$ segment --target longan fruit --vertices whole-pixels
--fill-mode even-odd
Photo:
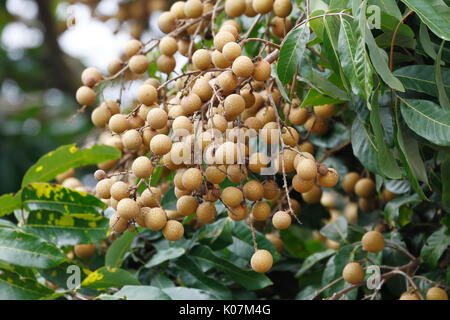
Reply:
[[[264,197],[265,199],[270,200],[275,198],[280,194],[280,190],[276,182],[272,180],[266,180],[262,182],[262,183],[264,190]]]
[[[116,59],[111,60],[107,67],[108,72],[110,75],[114,75],[120,71],[123,68],[124,64],[121,60],[116,58]]]
[[[239,35],[239,31],[238,30],[234,25],[230,24],[225,24],[220,27],[219,31],[225,31],[229,32],[237,39]]]
[[[400,300],[421,300],[420,298],[415,292],[411,291],[403,292],[399,299]]]
[[[290,122],[294,125],[303,125],[306,121],[308,117],[308,109],[306,108],[302,108],[296,107],[298,108],[291,108],[288,118]]]
[[[168,118],[167,112],[162,109],[158,108],[153,108],[148,112],[147,117],[147,121],[151,128],[156,129],[160,129],[164,128],[167,124]]]
[[[360,178],[356,183],[354,188],[355,194],[359,197],[364,198],[368,198],[375,194],[375,184],[372,179],[368,178]]]
[[[301,178],[298,174],[295,174],[292,180],[292,185],[294,189],[295,190],[300,193],[304,193],[309,191],[313,188],[314,184],[314,180],[305,180]]]
[[[269,160],[267,157],[264,153],[252,153],[249,158],[248,169],[253,172],[258,173],[260,173],[262,169],[267,167]]]
[[[273,7],[273,0],[253,0],[253,8],[255,11],[256,12],[261,14],[265,14],[271,11]]]
[[[313,115],[308,118],[305,124],[305,127],[307,131],[311,131],[311,133],[318,135],[323,135],[327,133],[329,129],[329,122],[325,119],[320,118]]]
[[[291,224],[292,220],[291,215],[288,213],[284,211],[279,211],[275,213],[272,218],[272,223],[275,228],[279,230],[287,229]]]
[[[100,198],[104,199],[108,199],[111,197],[111,193],[110,192],[111,188],[114,183],[115,182],[111,179],[109,177],[98,182],[96,186],[96,195]],[[66,181],[68,180],[70,179],[66,179]]]
[[[243,187],[243,193],[246,199],[250,200],[251,201],[257,201],[261,199],[264,195],[264,188],[260,182],[255,180],[249,180]]]
[[[142,202],[145,207],[151,207],[149,208],[157,207],[161,201],[162,198],[161,193],[159,189],[155,187],[150,187],[150,191],[148,188],[143,191],[140,197],[140,198]]]
[[[350,262],[344,267],[343,272],[342,274],[345,281],[351,284],[355,284],[359,283],[363,280],[364,276],[364,271],[360,263],[356,262]]]
[[[344,214],[345,216],[349,222],[349,223],[356,224],[358,219],[358,206],[357,204],[353,202],[349,202],[344,208]]]
[[[184,8],[185,2],[183,1],[176,1],[178,2],[173,3],[171,7],[170,8],[170,12],[175,15],[177,19],[183,19],[186,17],[184,12]]]
[[[150,142],[150,150],[155,154],[161,156],[166,154],[171,151],[172,146],[172,142],[170,138],[166,135],[162,134],[156,134],[158,135],[154,136]]]
[[[111,197],[118,201],[119,201],[125,198],[129,197],[130,193],[128,184],[122,181],[117,181],[111,186],[110,191]]]
[[[100,107],[95,108],[91,114],[91,120],[93,124],[97,127],[105,127],[111,117],[111,113],[108,108],[107,109],[104,105],[98,106]]]
[[[228,177],[231,182],[238,183],[244,182],[247,178],[248,173],[246,168],[245,166],[241,166],[237,164],[233,164],[228,166],[226,171]]]
[[[301,152],[304,153],[308,153],[312,156],[314,153],[314,146],[309,142],[307,141],[299,145],[297,149]],[[311,158],[314,159],[314,157]]]
[[[237,161],[238,155],[238,151],[237,146],[234,142],[227,141],[218,147],[216,151],[214,156],[215,158],[215,162],[218,164],[235,164]]]
[[[211,56],[213,64],[218,68],[226,68],[230,66],[232,62],[226,59],[224,55],[219,51],[217,49],[212,52]]]
[[[448,296],[445,290],[442,289],[438,287],[433,287],[429,289],[426,294],[426,300],[448,300]]]
[[[173,71],[176,65],[176,59],[172,56],[168,56],[163,54],[159,56],[156,61],[157,67],[159,70],[160,71],[164,73],[169,74]]]
[[[184,173],[187,170],[183,169],[179,169],[175,174],[173,180],[175,187],[176,187],[181,190],[186,190],[182,183],[182,177]]]
[[[382,251],[385,245],[384,243],[384,239],[381,233],[377,231],[369,231],[363,235],[362,240],[363,249],[366,251],[374,253],[378,253],[378,252]]]
[[[356,183],[359,181],[360,177],[359,173],[355,172],[348,172],[344,177],[342,183],[342,187],[346,193],[350,194],[354,193]]]
[[[241,221],[245,219],[247,217],[248,213],[248,209],[247,204],[243,204],[245,205],[241,205],[234,207],[228,209],[228,214],[229,218],[235,221]]]
[[[317,166],[315,161],[311,159],[303,157],[301,157],[298,162],[296,169],[297,173],[299,177],[305,180],[314,180],[317,175]]]
[[[245,56],[239,56],[239,57],[235,59],[232,65],[232,70],[234,74],[239,77],[243,77],[246,78],[252,75],[254,70],[254,66],[253,63],[249,57]]]
[[[250,17],[255,17],[257,14],[258,13],[254,10],[252,0],[245,0],[246,6],[245,13],[244,11],[245,16]]]
[[[189,216],[195,213],[197,209],[198,205],[198,202],[196,198],[192,196],[188,195],[182,195],[177,201],[177,211],[184,216]]]
[[[246,9],[246,5],[245,0],[227,0],[225,3],[225,11],[228,16],[232,17],[236,17],[240,16],[244,13]]]
[[[361,210],[362,211],[368,213],[373,211],[374,209],[375,211],[375,206],[374,199],[372,198],[359,198],[358,200],[358,204]]]
[[[269,218],[270,217],[270,213],[271,211],[270,206],[267,202],[263,201],[258,201],[253,205],[252,210],[252,214],[254,219],[258,221],[263,221]]]
[[[160,40],[159,47],[161,54],[163,54],[167,56],[171,56],[175,54],[177,52],[178,48],[178,44],[176,39],[170,36],[165,36]]]
[[[231,33],[227,31],[219,31],[214,38],[214,46],[218,51],[222,52],[224,45],[230,42],[235,42],[236,40],[232,33]]]
[[[145,156],[142,156],[135,159],[132,164],[132,171],[135,176],[142,179],[149,178],[153,171],[153,166],[151,160]]]
[[[162,230],[163,235],[167,240],[172,241],[177,241],[181,239],[183,237],[184,233],[184,228],[182,224],[179,221],[175,220],[168,220],[163,229]]]
[[[182,197],[182,196],[186,196],[191,195],[192,192],[188,190],[182,190],[177,187],[175,187],[174,190],[175,195],[177,198],[178,199]]]
[[[292,9],[292,5],[290,0],[275,0],[273,3],[273,10],[275,15],[279,17],[284,18],[288,16],[291,13]]]
[[[200,17],[203,13],[203,5],[201,1],[199,0],[189,0],[185,2],[184,7],[184,13],[186,17],[191,18],[196,18]]]
[[[296,152],[288,149],[284,149],[284,152],[280,152],[277,159],[276,158],[276,162],[278,166],[278,172],[283,172],[283,158],[284,160],[284,169],[287,174],[291,173],[295,170],[294,161],[297,154]]]
[[[322,195],[322,190],[318,186],[314,185],[310,190],[304,193],[302,193],[302,199],[306,202],[311,204],[315,203],[319,203]]]
[[[95,86],[98,82],[102,80],[103,78],[99,70],[95,68],[91,67],[87,68],[82,72],[81,77],[82,83],[86,86],[91,87]]]
[[[202,77],[196,80],[192,88],[192,92],[198,96],[202,101],[206,101],[210,99],[213,95],[213,91],[211,87],[206,79]]]
[[[205,201],[198,206],[196,211],[197,217],[198,220],[203,223],[208,224],[214,221],[216,214],[216,210],[215,206],[212,202],[206,201]]]
[[[203,181],[203,177],[202,173],[199,169],[195,168],[188,168],[184,173],[182,177],[182,183],[184,187],[188,190],[193,191],[197,189],[202,185]]]
[[[87,86],[82,86],[77,90],[76,95],[76,99],[79,104],[88,106],[93,104],[95,102],[96,96],[94,90]]]
[[[96,250],[96,244],[94,243],[90,244],[76,244],[74,247],[74,252],[77,257],[81,259],[86,260],[90,258],[95,254]]]
[[[135,55],[130,59],[129,63],[129,67],[132,72],[138,74],[142,74],[146,72],[148,68],[149,64],[149,61],[145,55]]]
[[[242,50],[240,45],[238,43],[234,42],[229,42],[224,45],[222,50],[222,54],[224,57],[226,59],[231,62],[232,62],[241,55]]]
[[[141,42],[139,40],[133,39],[131,40],[129,40],[125,45],[124,52],[126,57],[129,58],[130,58],[135,55],[141,50],[143,46]]]
[[[129,150],[138,150],[142,143],[142,138],[138,131],[133,129],[131,130],[127,130],[122,136],[122,141],[124,146]]]
[[[268,239],[274,246],[277,252],[280,254],[283,252],[284,248],[284,244],[280,237],[272,233],[270,233],[265,235],[266,239]]]
[[[292,127],[283,127],[281,131],[282,133],[282,138],[285,144],[289,146],[294,147],[296,146],[300,138],[299,134],[298,134],[297,130]]]
[[[226,187],[222,192],[222,193],[221,197],[224,204],[230,207],[236,207],[240,205],[240,204],[243,200],[243,194],[241,190],[235,187],[231,186],[230,187]]]
[[[218,130],[222,133],[226,133],[225,132],[228,128],[228,122],[225,118],[224,116],[216,114],[216,115],[213,116],[212,121],[213,128]],[[211,124],[209,119],[208,127],[211,128]]]
[[[262,250],[258,250],[252,255],[251,262],[251,266],[254,271],[260,273],[264,273],[266,272],[272,267],[273,263],[273,258],[270,252],[264,249],[260,249]]]
[[[339,176],[336,170],[332,168],[328,168],[328,170],[326,174],[324,175],[319,175],[318,180],[319,185],[320,185],[325,188],[331,188],[335,186],[338,182],[339,180]]]
[[[231,71],[223,71],[216,80],[220,88],[222,88],[225,94],[229,94],[230,93],[236,89],[238,83],[238,79],[236,75]]]
[[[208,50],[202,49],[198,49],[200,50],[195,51],[193,55],[192,56],[192,62],[197,69],[202,70],[206,69],[210,66],[211,62],[211,56]]]
[[[156,102],[158,97],[158,93],[154,86],[153,86],[149,84],[142,84],[144,85],[140,86],[137,92],[137,97],[140,103],[141,103],[145,105],[151,105]]]
[[[109,225],[112,230],[116,232],[124,232],[127,228],[127,220],[122,218],[116,213],[112,214],[109,221]]]
[[[114,114],[109,120],[108,125],[112,132],[118,133],[122,133],[128,129],[128,121],[125,115],[121,114]]]
[[[219,184],[223,182],[225,180],[226,176],[226,168],[223,164],[218,166],[210,166],[206,169],[205,174],[207,181],[208,181],[214,184]]]
[[[130,114],[127,119],[128,121],[128,127],[131,129],[137,129],[143,126],[145,122],[146,121],[139,116],[140,115],[134,114]]]
[[[245,107],[245,100],[238,94],[232,94],[228,96],[227,96],[224,101],[224,109],[226,113],[227,114],[233,116],[239,115],[240,114],[244,111]]]
[[[71,168],[66,171],[62,173],[57,175],[56,178],[55,178],[58,183],[61,183],[68,178],[70,178],[74,176],[75,174],[75,169],[73,168]],[[101,179],[97,179],[95,180],[99,181],[103,179],[106,178],[106,172],[104,176],[101,176]],[[102,173],[98,173],[97,175],[101,174]],[[95,178],[95,173],[94,176]]]
[[[325,241],[325,244],[328,248],[336,251],[339,250],[340,246],[340,243],[327,238]]]
[[[181,102],[181,106],[183,110],[184,113],[188,115],[193,113],[201,108],[202,104],[201,98],[196,94],[192,92],[186,96],[182,98]]]
[[[193,132],[193,125],[191,121],[185,116],[178,116],[172,123],[172,130],[179,136],[183,136]]]
[[[169,12],[163,12],[158,18],[158,26],[162,32],[167,34],[171,32],[175,29],[176,25],[176,17],[173,13]]]
[[[383,189],[382,192],[382,197],[383,201],[385,204],[389,202],[395,198],[398,195],[394,193],[389,191],[388,189]]]
[[[120,200],[117,206],[117,212],[121,218],[128,220],[129,220],[138,216],[139,214],[140,209],[136,201],[129,198],[125,198]]]
[[[326,105],[318,106],[314,106],[313,108],[314,112],[318,117],[323,118],[330,118],[334,114],[335,108],[336,106],[333,104],[324,104]]]

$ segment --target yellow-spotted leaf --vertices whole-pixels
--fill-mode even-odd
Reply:
[[[102,267],[91,273],[85,278],[81,284],[82,287],[99,290],[104,290],[113,287],[121,287],[127,285],[141,285],[141,283],[129,272],[123,269],[106,267]]]
[[[0,300],[35,300],[44,298],[50,296],[54,291],[44,286],[33,279],[22,278],[19,274],[9,271],[4,270],[0,270]]]

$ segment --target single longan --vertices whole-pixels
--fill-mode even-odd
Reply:
[[[384,203],[387,203],[394,199],[394,198],[398,195],[392,192],[387,189],[383,189],[382,192],[382,198]]]
[[[145,156],[143,156],[136,158],[133,162],[132,167],[132,171],[135,176],[142,179],[149,178],[153,171],[153,166],[151,160]]]
[[[305,180],[301,178],[298,174],[295,174],[292,180],[292,185],[294,189],[295,190],[300,193],[304,193],[309,191],[313,188],[314,184],[314,180]]]
[[[251,262],[251,266],[254,271],[260,273],[264,273],[268,271],[272,267],[273,263],[273,258],[270,252],[264,249],[260,250],[258,250],[252,255]]]
[[[82,86],[77,90],[76,95],[76,99],[79,104],[88,106],[93,104],[95,102],[96,96],[95,92],[90,87],[86,86]]]
[[[226,68],[230,66],[232,62],[226,59],[224,55],[219,51],[217,49],[212,52],[211,56],[213,64],[218,68]]]
[[[225,113],[231,116],[235,116],[240,114],[244,111],[245,107],[245,101],[243,97],[238,94],[231,94],[225,98],[224,105]]]
[[[287,229],[291,224],[292,220],[291,215],[288,213],[284,211],[279,211],[275,213],[272,218],[272,223],[275,228],[279,230]]]
[[[266,239],[267,239],[274,245],[277,252],[281,254],[283,252],[284,248],[284,244],[280,237],[275,234],[271,233],[265,235]]]
[[[148,68],[149,64],[149,61],[145,55],[135,55],[130,59],[129,63],[129,67],[132,72],[138,74],[142,74],[146,72]]]
[[[344,177],[342,183],[342,187],[346,193],[350,194],[354,193],[356,183],[359,181],[360,177],[359,173],[355,172],[348,172]]]
[[[421,300],[419,296],[418,296],[416,292],[412,291],[408,291],[403,293],[402,294],[399,299],[400,300]]]
[[[225,31],[229,32],[237,39],[239,35],[239,31],[238,30],[234,25],[230,24],[225,24],[220,27],[219,31]]]
[[[296,169],[299,176],[301,178],[305,180],[313,180],[317,175],[317,166],[315,161],[311,159],[302,157],[298,162]]]
[[[213,95],[213,91],[211,87],[206,79],[202,77],[196,80],[193,87],[192,88],[192,92],[198,96],[202,101],[206,101],[210,99]]]
[[[231,71],[224,71],[226,72],[222,72],[216,80],[220,88],[222,88],[225,94],[229,94],[230,93],[236,89],[238,83],[238,79],[236,75]]]
[[[248,168],[253,172],[258,173],[260,173],[262,169],[267,167],[269,160],[265,154],[261,153],[254,153],[250,155],[249,160]]]
[[[338,182],[339,180],[339,176],[336,170],[332,168],[328,168],[327,173],[324,175],[319,175],[318,180],[319,185],[320,185],[325,188],[331,188],[335,186]]]
[[[314,134],[319,135],[323,135],[327,133],[329,129],[329,122],[325,119],[320,118],[313,115],[313,116],[309,117],[305,124],[305,127],[307,131],[309,131]]]
[[[183,1],[176,1],[178,2],[173,3],[171,7],[170,8],[170,12],[175,15],[177,19],[183,19],[186,17],[184,12],[184,8],[185,2]]]
[[[263,201],[258,201],[253,205],[252,210],[252,214],[254,219],[258,221],[263,221],[269,218],[270,217],[270,213],[271,211],[270,206],[267,202]]]
[[[208,181],[214,184],[219,184],[223,182],[225,180],[226,176],[226,168],[223,164],[218,166],[210,166],[206,169],[205,174],[207,181]]]
[[[102,80],[103,78],[99,70],[95,68],[91,67],[87,68],[82,72],[81,77],[82,83],[86,86],[91,87],[95,86],[98,82]]]
[[[150,187],[150,189],[145,189],[142,193],[140,198],[142,202],[145,207],[151,207],[149,208],[157,207],[159,203],[160,203],[162,198],[161,193],[159,189],[155,187]]]
[[[227,31],[219,31],[214,38],[214,46],[218,51],[222,52],[224,45],[230,42],[235,42],[236,40],[232,33],[231,33]]]
[[[193,132],[193,125],[191,121],[185,116],[179,116],[173,121],[172,126],[173,131],[179,136],[184,136],[188,134]]]
[[[76,244],[74,247],[74,251],[76,256],[81,259],[86,260],[90,258],[95,254],[96,250],[96,244],[94,243],[90,244]]]
[[[273,3],[273,10],[275,15],[279,17],[284,18],[288,16],[291,13],[292,9],[292,5],[290,0],[275,0]]]
[[[247,204],[243,205],[240,205],[236,207],[230,208],[228,210],[228,214],[229,218],[235,221],[240,221],[244,220],[247,216],[248,215],[248,211]]]
[[[115,182],[111,179],[109,177],[98,182],[96,186],[96,195],[100,198],[104,199],[108,199],[111,197],[111,193],[110,192],[111,188],[114,183]]]
[[[252,0],[245,0],[246,4],[245,16],[250,17],[255,17],[257,14],[258,13],[254,10]]]
[[[235,187],[231,186],[226,188],[225,188],[222,193],[222,200],[224,204],[230,207],[236,207],[240,205],[240,204],[243,200],[243,194],[241,190]]]
[[[243,77],[246,78],[252,75],[254,70],[254,66],[253,63],[249,57],[245,56],[239,56],[239,57],[235,59],[232,65],[232,70],[234,74],[239,77]]]
[[[126,183],[122,181],[117,181],[112,185],[110,191],[112,199],[113,198],[118,201],[119,201],[125,198],[128,198],[130,194],[129,187],[130,186]]]
[[[158,134],[152,138],[150,142],[150,150],[155,154],[161,156],[166,154],[170,151],[172,147],[172,143],[171,138],[166,135],[162,134]]]
[[[334,113],[335,109],[335,105],[333,104],[324,104],[326,105],[318,106],[314,106],[314,112],[318,117],[323,118],[331,118]]]
[[[362,178],[357,181],[354,188],[355,190],[355,194],[359,197],[364,198],[368,198],[375,194],[375,183],[369,178]]]
[[[121,218],[128,220],[129,220],[138,216],[139,214],[140,209],[136,201],[129,198],[125,198],[121,200],[120,200],[117,206],[117,212]]]
[[[188,96],[183,97],[181,101],[181,105],[183,112],[187,115],[191,114],[197,111],[201,108],[202,104],[201,98],[196,94],[192,92],[187,95]]]
[[[172,56],[168,56],[163,54],[159,56],[156,61],[157,67],[160,71],[164,73],[169,74],[173,71],[176,65],[176,59]]]
[[[111,117],[111,113],[108,108],[107,108],[103,105],[100,106],[94,109],[91,115],[91,120],[93,124],[97,127],[105,127],[105,126],[109,121]]]
[[[322,196],[322,192],[321,188],[315,185],[310,189],[310,190],[304,193],[302,193],[302,199],[306,202],[311,204],[318,203],[319,203]]]
[[[127,42],[124,49],[124,52],[127,58],[130,58],[135,55],[141,50],[143,46],[141,42],[139,40],[133,39]]]
[[[158,18],[158,26],[163,33],[169,33],[175,29],[176,25],[176,17],[173,13],[169,12],[163,12]]]
[[[438,287],[433,287],[429,289],[426,294],[426,300],[448,300],[448,296],[445,290],[442,289]]]
[[[184,228],[182,224],[179,221],[175,220],[168,220],[163,229],[162,230],[163,235],[167,240],[172,241],[177,241],[181,239],[183,237],[184,233]]]
[[[188,168],[184,173],[182,177],[182,183],[184,187],[188,190],[193,191],[197,189],[202,185],[203,181],[203,177],[202,173],[199,169],[195,168]]]
[[[270,63],[263,59],[262,59],[255,64],[253,71],[253,79],[257,81],[263,81],[267,80],[270,76],[271,72],[271,68]]]
[[[294,147],[297,145],[300,138],[299,134],[298,134],[297,130],[292,127],[285,127],[281,130],[282,132],[282,138],[285,144],[289,146]]]
[[[145,105],[151,105],[156,102],[158,97],[158,93],[154,86],[153,86],[149,84],[142,84],[144,85],[140,86],[137,92],[137,97],[140,103],[144,104]]]
[[[156,231],[160,230],[164,228],[167,222],[167,217],[166,213],[163,209],[159,207],[154,207],[156,208],[152,208],[146,213],[145,218],[145,225],[151,230]]]
[[[208,50],[202,49],[198,49],[200,50],[195,51],[192,57],[192,61],[194,65],[197,69],[202,70],[206,69],[210,66],[211,62],[211,56]]]
[[[229,165],[227,168],[227,175],[230,181],[231,181],[235,183],[239,183],[243,182],[248,179],[247,178],[248,172],[245,166],[241,166],[236,164],[234,165]]]
[[[167,113],[163,109],[157,108],[153,108],[148,112],[147,117],[147,121],[151,128],[156,129],[161,129],[165,127],[167,125],[168,117]]]
[[[203,5],[201,1],[199,0],[189,0],[185,2],[184,7],[184,12],[186,17],[191,18],[197,18],[201,16],[203,12]]]
[[[308,117],[308,109],[306,108],[302,108],[296,107],[298,108],[291,108],[288,119],[294,125],[303,125],[306,121]]]
[[[383,235],[380,232],[376,231],[370,231],[366,233],[363,235],[362,240],[363,249],[368,252],[377,253],[383,250],[384,246],[385,246],[384,241]]]
[[[178,44],[176,39],[172,37],[168,36],[166,36],[162,38],[159,44],[159,48],[162,55],[163,54],[167,56],[171,56],[175,54],[177,52],[178,48]]]
[[[128,121],[125,115],[121,114],[114,114],[109,120],[108,125],[112,132],[117,133],[121,133],[127,130],[128,128]]]
[[[273,7],[273,0],[253,0],[253,8],[255,11],[256,12],[261,14],[265,14],[271,11]]]
[[[222,54],[224,57],[226,59],[231,62],[233,61],[240,56],[242,51],[241,47],[238,43],[234,42],[229,42],[225,44],[222,50]]]
[[[122,141],[124,146],[129,150],[138,150],[142,143],[142,138],[138,131],[136,130],[127,130],[122,136]]]
[[[260,182],[255,180],[250,180],[244,185],[243,189],[243,193],[246,199],[247,199],[251,201],[257,201],[261,199],[264,195],[264,188]]]
[[[114,213],[110,218],[109,225],[112,230],[116,232],[124,232],[127,228],[128,224],[126,219],[121,218],[117,213]]]
[[[228,16],[232,17],[236,17],[240,16],[244,13],[246,9],[246,5],[245,0],[227,0],[225,3],[225,11]]]
[[[266,180],[262,183],[264,190],[264,198],[268,200],[274,199],[275,198],[280,194],[280,190],[276,182],[272,180]]]
[[[356,262],[350,262],[344,267],[343,272],[342,274],[345,281],[351,284],[356,284],[362,281],[364,277],[364,271],[360,263]]]
[[[203,223],[208,224],[214,221],[216,214],[216,210],[215,206],[212,202],[206,201],[205,201],[198,206],[196,211],[197,217],[198,220]]]

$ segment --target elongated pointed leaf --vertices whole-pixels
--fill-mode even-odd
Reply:
[[[125,254],[128,252],[134,239],[138,232],[131,232],[127,230],[124,234],[113,242],[106,253],[105,260],[105,266],[112,267],[121,267]]]
[[[399,21],[402,19],[402,15],[400,10],[395,0],[369,0],[368,3],[370,5],[375,5],[379,7],[382,11],[394,17]]]
[[[62,146],[55,150],[48,153],[42,157],[28,170],[23,179],[22,186],[23,187],[32,182],[46,182],[52,180],[58,175],[72,168],[76,168],[82,166],[96,164],[103,162],[120,158],[121,152],[116,148],[104,145],[100,146],[96,145],[91,148],[81,150],[77,148],[75,144]]]
[[[321,234],[330,239],[334,241],[343,242],[345,242],[347,238],[348,232],[348,224],[346,218],[342,216],[341,216],[333,222],[331,223],[326,224],[320,231]]]
[[[322,260],[331,256],[337,252],[333,249],[329,249],[321,252],[318,252],[310,256],[303,262],[302,266],[295,276],[298,277],[296,278],[300,277],[317,263]]]
[[[42,285],[35,280],[26,278],[22,278],[19,274],[9,271],[4,270],[0,270],[0,300],[35,300],[44,298],[51,295],[54,291]]]
[[[441,64],[442,54],[445,42],[446,41],[442,41],[442,43],[440,47],[440,49],[436,58],[435,65],[434,73],[435,75],[435,81],[438,91],[438,96],[441,107],[445,108],[446,109],[450,109],[450,104],[449,99],[445,90],[445,88],[442,75]]]
[[[409,66],[403,67],[394,71],[394,73],[398,79],[402,82],[405,88],[416,91],[424,93],[431,96],[438,97],[438,89],[436,85],[434,67],[427,65],[411,65]],[[441,70],[441,75],[443,86],[447,95],[450,95],[450,70],[446,69]]]
[[[186,250],[183,248],[176,247],[172,247],[164,250],[160,250],[155,254],[153,255],[150,260],[146,263],[145,267],[147,268],[151,268],[169,260],[175,259],[185,254]]]
[[[5,194],[0,197],[0,217],[11,213],[15,210],[20,208],[21,206],[21,192],[20,192],[15,195],[11,193],[9,194]]]
[[[435,51],[433,47],[433,43],[432,43],[426,26],[422,21],[420,24],[419,35],[419,39],[423,49],[427,55],[429,55],[432,59],[436,60],[437,56]]]
[[[428,140],[438,145],[446,146],[450,146],[450,110],[441,109],[438,105],[430,101],[414,99],[405,99],[401,98],[401,113],[407,124],[414,132]]]
[[[351,133],[351,137],[353,152],[354,154],[366,168],[372,172],[377,173],[379,172],[379,165],[377,159],[377,153],[378,151],[372,134],[367,126],[357,119],[355,119],[352,126]]]
[[[104,290],[113,287],[121,287],[127,285],[140,285],[140,282],[129,272],[123,269],[106,267],[102,267],[92,272],[82,281],[81,286],[84,287],[99,290]]]
[[[439,229],[429,236],[425,244],[422,248],[420,256],[423,261],[430,267],[435,268],[440,258],[444,252],[450,245],[450,234],[447,228],[444,226]]]
[[[134,286],[128,285],[123,287],[117,292],[113,295],[116,297],[127,300],[171,300],[171,298],[159,288],[151,286]]]

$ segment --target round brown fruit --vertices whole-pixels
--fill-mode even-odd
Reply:
[[[272,218],[272,223],[275,228],[279,230],[287,229],[291,224],[292,220],[290,214],[284,211],[279,211],[275,213]]]
[[[351,284],[355,284],[359,283],[363,280],[364,276],[364,271],[360,263],[356,262],[350,262],[344,267],[343,272],[342,274],[345,281]]]
[[[370,231],[366,233],[363,235],[362,240],[363,249],[366,251],[374,253],[378,253],[378,252],[382,251],[385,245],[383,236],[380,232],[376,231]]]
[[[81,259],[86,260],[90,258],[95,254],[96,250],[96,244],[94,243],[90,244],[76,244],[74,247],[74,249],[75,255]]]
[[[163,235],[167,240],[172,241],[177,241],[181,239],[183,237],[184,233],[184,228],[182,224],[179,221],[175,220],[168,220],[163,229],[162,230]]]
[[[264,273],[266,272],[272,267],[273,263],[273,258],[270,252],[264,249],[260,250],[258,250],[252,255],[251,262],[251,266],[253,270],[259,273]]]

